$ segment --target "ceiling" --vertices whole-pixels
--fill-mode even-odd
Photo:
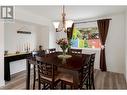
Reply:
[[[123,12],[127,9],[127,6],[81,6],[77,5],[79,6],[65,6],[66,19],[77,20],[92,18],[97,17],[103,16],[107,15],[112,14]],[[61,19],[62,6],[16,6],[17,9],[21,9],[27,11],[28,11],[37,15],[45,17],[51,20],[52,21],[56,21]]]

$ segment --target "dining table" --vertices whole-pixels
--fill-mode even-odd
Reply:
[[[62,54],[62,52],[54,52],[56,53],[46,54],[43,56],[41,57],[43,57],[43,61],[47,63],[52,64],[58,67],[58,68],[62,68],[68,72],[69,74],[73,75],[74,78],[73,79],[74,87],[72,88],[77,89],[78,89],[79,77],[78,73],[82,68],[85,64],[86,63],[82,60],[84,60],[89,57],[90,57],[90,54],[72,54],[66,53],[65,58]],[[28,58],[27,59],[26,63],[27,61],[26,68],[27,71],[26,74],[27,72],[26,77],[26,89],[30,89],[30,76],[31,70],[30,72],[31,68],[31,65],[37,65],[35,57],[32,57],[32,56]]]

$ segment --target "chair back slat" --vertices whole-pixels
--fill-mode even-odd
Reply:
[[[57,74],[57,67],[56,67],[52,64],[45,63],[43,62],[43,58],[38,56],[36,56],[36,60],[38,65],[38,72],[41,78],[41,76],[42,76],[50,78],[51,78],[55,77],[53,76]]]
[[[94,65],[95,57],[95,53],[93,54],[91,54],[89,63],[90,65],[89,72],[90,74],[94,72]]]
[[[90,60],[89,64],[90,62],[89,71],[89,89],[91,89],[91,88],[95,89],[94,82],[94,65],[95,57],[95,53],[93,54],[91,54]]]
[[[32,51],[32,57],[36,58],[34,57],[36,56],[44,56],[45,55],[45,51],[44,50],[42,51]]]
[[[93,55],[92,53],[90,59],[90,63],[93,67],[94,64],[95,58],[95,53]]]
[[[36,51],[32,51],[32,57],[36,57],[34,56],[38,55],[38,52]]]
[[[89,68],[90,64],[89,66],[90,59],[90,55],[89,57],[85,57],[83,60],[84,66],[83,64],[81,75],[81,80],[80,80],[82,84],[85,80],[86,82],[86,79],[88,79],[89,72]]]
[[[68,49],[69,53],[74,54],[82,54],[82,49],[69,49],[69,51]]]
[[[48,49],[49,53],[55,53],[56,52],[56,48],[51,48],[53,49]]]

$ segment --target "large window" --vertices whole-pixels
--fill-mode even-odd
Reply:
[[[82,48],[100,48],[101,44],[100,42],[98,28],[96,26],[88,27],[89,26],[82,28],[74,27],[73,32],[72,39],[71,40],[72,44],[71,47]]]

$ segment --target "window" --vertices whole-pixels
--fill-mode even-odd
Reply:
[[[96,26],[88,27],[89,26],[82,28],[78,28],[74,27],[71,41],[72,44],[71,47],[82,48],[100,48],[101,44],[100,42],[98,28]]]

